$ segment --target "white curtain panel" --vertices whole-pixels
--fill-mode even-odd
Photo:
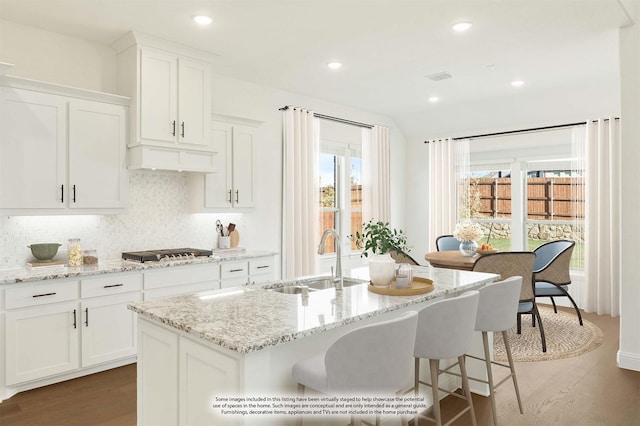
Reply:
[[[316,273],[317,248],[319,238],[319,122],[312,111],[289,107],[284,111],[283,120],[283,175],[282,272],[283,278],[287,279]]]
[[[585,311],[616,316],[620,315],[620,261],[621,225],[620,214],[621,210],[620,193],[620,122],[614,118],[587,122],[586,130],[585,211],[585,268],[586,302]]]
[[[381,126],[374,126],[370,129],[366,128],[363,129],[362,157],[363,201],[363,222],[368,222],[371,218],[375,221],[390,222],[390,133],[389,128]]]
[[[469,140],[459,140],[455,141],[450,138],[444,139],[434,139],[428,141],[429,159],[429,191],[428,195],[429,201],[429,251],[436,251],[435,241],[438,236],[452,234],[459,216],[458,207],[458,201],[460,194],[458,180],[466,178],[469,168]]]

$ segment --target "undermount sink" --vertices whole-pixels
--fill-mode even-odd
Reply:
[[[305,287],[310,292],[319,291],[321,290],[335,288],[334,277],[322,276],[320,277],[309,277],[294,281],[290,283],[286,283],[282,286],[278,287],[266,288],[266,290],[287,294],[303,294]],[[366,283],[368,281],[352,278],[343,278],[343,287],[349,287],[355,285]]]

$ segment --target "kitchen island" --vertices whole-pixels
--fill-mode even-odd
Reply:
[[[414,296],[383,296],[368,291],[366,282],[346,287],[340,291],[331,288],[303,295],[278,293],[262,287],[278,287],[284,283],[208,292],[128,305],[138,315],[138,425],[216,424],[294,424],[294,416],[227,415],[212,406],[220,398],[242,396],[268,397],[296,395],[296,384],[291,378],[291,368],[295,362],[324,350],[339,337],[356,327],[392,318],[407,310],[418,310],[439,299],[451,297],[494,281],[497,275],[423,267],[415,267],[415,275],[434,280],[434,291]],[[366,270],[358,277],[366,278]]]

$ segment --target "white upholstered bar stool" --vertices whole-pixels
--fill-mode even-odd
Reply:
[[[479,290],[480,294],[476,319],[475,330],[482,332],[485,359],[470,355],[466,356],[476,359],[485,361],[488,380],[482,380],[471,377],[468,379],[488,384],[489,388],[493,420],[494,425],[497,425],[497,414],[495,400],[495,389],[511,377],[513,382],[520,411],[523,415],[523,410],[508,338],[507,331],[515,325],[522,282],[522,276],[514,276],[502,281],[487,285]],[[488,338],[488,332],[502,332],[506,352],[508,361],[508,365],[491,360],[491,356]],[[510,374],[495,385],[493,379],[492,365],[496,365],[510,369]]]
[[[411,382],[411,360],[413,352],[418,316],[417,312],[409,311],[396,318],[361,327],[353,330],[341,337],[324,352],[310,358],[297,362],[292,369],[292,377],[298,384],[298,394],[303,396],[306,387],[328,394],[353,396],[362,395],[395,395]],[[360,419],[352,415],[352,425],[360,425]],[[300,415],[297,419],[297,425],[303,424]],[[376,424],[379,424],[379,416],[376,416]]]
[[[419,312],[418,325],[414,349],[415,365],[414,387],[415,395],[418,396],[419,384],[424,384],[432,387],[434,418],[429,418],[423,415],[416,415],[414,424],[417,426],[419,416],[435,422],[437,426],[442,426],[439,399],[439,389],[453,396],[467,400],[467,407],[446,423],[448,425],[468,411],[470,412],[472,425],[476,426],[476,421],[464,359],[464,354],[468,352],[470,348],[474,331],[479,295],[478,291],[468,291],[457,297],[443,300],[428,306]],[[438,377],[441,372],[439,360],[457,358],[461,374],[464,396],[439,388]],[[430,359],[431,384],[420,380],[420,358]]]

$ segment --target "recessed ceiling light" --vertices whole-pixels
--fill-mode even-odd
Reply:
[[[511,82],[511,85],[515,87],[519,87],[523,85],[524,83],[524,81],[520,80],[516,80]]]
[[[471,22],[459,22],[461,23],[457,23],[452,26],[453,30],[457,31],[458,32],[463,32],[471,28],[472,24]]]
[[[331,62],[326,65],[331,69],[336,70],[342,67],[342,63],[336,62]]]
[[[198,16],[196,16],[193,18],[196,23],[200,25],[207,25],[211,23],[213,19],[208,16],[200,15]]]
[[[431,96],[433,97],[429,97],[428,100],[429,102],[434,103],[439,101],[439,97],[435,96]]]

